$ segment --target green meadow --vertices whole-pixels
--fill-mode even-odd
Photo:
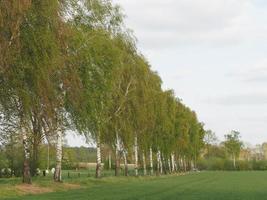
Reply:
[[[267,172],[246,171],[248,172],[203,172],[180,175],[171,175],[156,177],[110,177],[106,177],[99,180],[92,177],[88,177],[81,175],[80,177],[76,176],[72,178],[66,178],[63,183],[55,183],[47,177],[47,178],[40,177],[35,180],[35,185],[41,188],[53,188],[54,191],[49,191],[49,189],[43,193],[37,194],[22,194],[15,190],[20,183],[20,179],[0,179],[0,199],[12,199],[47,200],[51,199],[60,200],[78,200],[82,199],[103,200],[165,200],[165,199],[172,200],[240,200],[260,200],[267,199]],[[70,186],[78,186],[76,187],[68,187]]]

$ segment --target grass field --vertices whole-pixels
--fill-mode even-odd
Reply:
[[[133,177],[126,178],[122,177],[107,177],[100,180],[97,180],[91,177],[72,178],[65,181],[68,184],[80,185],[80,188],[64,188],[62,185],[58,184],[53,188],[57,187],[56,192],[32,195],[17,196],[22,195],[15,192],[13,194],[3,193],[5,187],[9,186],[9,192],[12,192],[12,187],[15,187],[19,180],[15,179],[8,180],[6,179],[0,180],[0,199],[18,199],[47,200],[51,199],[58,200],[79,200],[83,199],[102,200],[163,200],[167,199],[170,200],[248,200],[267,200],[267,172],[201,172],[199,173],[189,174],[181,176],[174,175],[170,176],[154,177],[141,177],[137,178]],[[39,180],[35,180],[39,186],[46,187],[51,186],[51,181],[47,179],[41,180],[39,177]]]

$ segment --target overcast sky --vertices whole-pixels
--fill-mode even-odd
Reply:
[[[182,99],[184,103],[197,112],[200,121],[204,121],[206,129],[212,129],[222,140],[224,135],[233,129],[240,131],[244,140],[252,144],[261,143],[267,140],[267,0],[262,0],[113,0],[121,5],[126,16],[126,26],[133,30],[138,40],[138,47],[152,65],[152,69],[158,71],[163,81],[163,88],[168,89],[174,89],[176,95]]]

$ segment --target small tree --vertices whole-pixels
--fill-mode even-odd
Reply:
[[[208,131],[205,131],[204,141],[207,151],[207,156],[209,159],[210,155],[210,147],[215,144],[218,140],[218,139],[215,133],[211,130],[206,130]]]
[[[237,131],[232,130],[230,134],[225,135],[225,140],[224,145],[227,151],[231,156],[233,161],[233,165],[235,169],[236,167],[236,158],[238,158],[243,144],[241,140],[240,139],[240,133]]]

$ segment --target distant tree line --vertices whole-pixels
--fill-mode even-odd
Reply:
[[[199,170],[236,170],[240,171],[245,170],[267,170],[267,145],[265,144],[253,146],[249,147],[242,142],[240,132],[232,130],[229,134],[225,135],[225,139],[223,142],[219,142],[214,132],[207,130],[205,136],[205,147],[198,161],[197,160],[197,165]]]
[[[11,172],[13,176],[17,176],[18,177],[22,176],[23,156],[23,147],[18,140],[17,144],[11,143],[1,146],[0,150],[0,177],[11,176]],[[63,170],[74,170],[85,167],[80,166],[80,163],[95,163],[96,159],[96,148],[77,147],[73,147],[63,146],[62,167]],[[38,154],[37,165],[40,170],[38,176],[42,175],[43,171],[49,170],[55,167],[55,161],[56,149],[54,143],[48,147],[48,144],[40,144],[39,150]],[[7,169],[12,170],[7,174],[1,172]],[[31,164],[33,163],[31,158],[30,163]],[[33,169],[31,173],[34,173]]]

